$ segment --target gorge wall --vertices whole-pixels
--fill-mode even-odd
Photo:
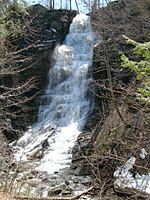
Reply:
[[[124,54],[132,60],[139,60],[138,56],[133,53],[134,46],[127,44],[125,39],[122,36],[124,35],[131,39],[141,43],[150,41],[150,37],[149,33],[150,23],[149,16],[150,18],[150,4],[148,1],[132,0],[134,1],[126,0],[119,0],[114,2],[110,2],[107,6],[98,10],[92,12],[91,16],[93,27],[93,29],[99,33],[101,37],[101,44],[96,47],[93,59],[93,74],[95,82],[96,89],[95,90],[96,94],[95,103],[95,109],[93,112],[93,118],[95,115],[95,122],[100,124],[106,121],[106,117],[109,113],[115,109],[114,103],[111,96],[110,91],[108,91],[108,87],[115,91],[117,91],[113,93],[116,95],[117,106],[121,106],[121,95],[126,95],[120,92],[130,85],[135,78],[135,74],[126,68],[121,68],[121,55]],[[109,71],[111,76],[111,86],[109,79]],[[97,136],[99,131],[95,131],[95,136]],[[126,102],[127,107],[131,108],[131,106]],[[132,89],[135,90],[137,82]]]
[[[13,76],[12,81],[10,84],[21,83],[31,78],[35,78],[35,86],[29,91],[24,94],[24,98],[28,98],[30,101],[25,102],[22,107],[16,108],[18,107],[14,107],[9,111],[12,112],[11,119],[11,125],[14,130],[25,131],[26,127],[32,125],[37,120],[37,116],[38,110],[40,103],[40,95],[44,92],[47,85],[49,69],[52,67],[55,59],[54,56],[54,51],[55,47],[63,42],[65,38],[69,31],[69,28],[73,18],[75,17],[77,13],[76,11],[62,10],[49,10],[42,6],[38,4],[33,6],[32,6],[27,9],[28,15],[25,16],[24,20],[27,27],[27,34],[23,38],[19,39],[15,45],[19,47],[19,49],[27,48],[28,49],[22,53],[30,59],[29,64],[24,64],[23,67],[27,69],[18,74]],[[15,131],[10,131],[6,133],[6,137],[11,140],[19,136]],[[9,77],[8,79],[9,83],[10,81]]]
[[[95,104],[93,112],[88,120],[83,133],[79,136],[75,147],[73,153],[72,167],[77,175],[81,175],[90,173],[90,167],[87,163],[84,156],[93,155],[93,143],[96,149],[98,146],[98,155],[104,159],[100,159],[101,176],[102,176],[104,180],[108,178],[112,178],[112,174],[115,169],[120,163],[115,160],[107,159],[107,157],[113,157],[116,151],[120,157],[128,159],[132,154],[133,150],[133,146],[135,146],[137,141],[131,133],[140,132],[137,128],[142,121],[142,116],[140,116],[138,105],[135,106],[135,102],[133,101],[137,83],[133,81],[135,77],[135,74],[129,70],[121,67],[121,55],[123,54],[127,55],[130,59],[135,60],[140,59],[131,51],[134,47],[126,42],[122,35],[124,35],[139,42],[145,42],[150,40],[149,30],[150,26],[150,5],[147,1],[133,0],[119,0],[114,2],[110,2],[107,6],[98,10],[93,10],[91,14],[92,23],[94,31],[100,34],[101,42],[94,50],[93,65],[93,73],[95,89],[94,91],[95,95]],[[116,106],[125,120],[130,128],[123,127],[122,122],[116,111]],[[113,90],[115,98],[115,106],[112,97],[111,89]],[[125,144],[129,144],[132,139],[134,141],[132,145],[128,147]],[[140,143],[141,146],[145,146],[144,141],[146,140],[146,136],[142,144]],[[134,152],[136,152],[138,157],[139,150],[137,148]],[[126,141],[124,145],[119,141]],[[111,76],[111,82],[110,84],[109,76]],[[132,87],[127,91],[128,86]],[[128,151],[128,157],[126,154]],[[139,139],[139,134],[137,138]]]
[[[107,71],[109,67],[112,78],[112,87],[116,89],[121,82],[128,84],[133,76],[133,73],[127,69],[121,69],[121,55],[124,54],[131,59],[136,59],[136,56],[132,52],[133,46],[126,43],[125,39],[122,36],[124,35],[138,42],[145,42],[150,40],[149,30],[150,26],[150,22],[149,18],[150,14],[150,4],[145,1],[135,0],[132,1],[128,0],[121,0],[119,1],[111,2],[105,7],[95,11],[91,12],[91,17],[94,30],[100,34],[101,38],[101,44],[95,48],[95,51],[93,61],[93,74],[97,87],[96,91],[101,97],[100,90],[100,85],[108,87],[108,76]],[[96,98],[95,102],[99,108],[99,103],[101,102],[100,98]],[[106,109],[103,110],[108,110],[106,103]]]

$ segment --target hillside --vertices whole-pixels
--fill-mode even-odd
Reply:
[[[148,174],[150,170],[149,159],[149,127],[150,114],[149,105],[139,101],[136,96],[137,89],[142,82],[135,80],[136,74],[130,71],[129,69],[121,67],[121,55],[124,54],[132,60],[134,61],[138,61],[143,58],[133,53],[134,46],[127,44],[125,39],[121,35],[125,35],[129,38],[141,43],[150,41],[150,1],[144,1],[132,0],[134,1],[123,0],[109,3],[107,7],[92,13],[92,20],[95,31],[96,30],[100,33],[102,40],[100,46],[95,49],[94,66],[94,73],[97,97],[96,100],[96,107],[99,112],[99,120],[97,120],[98,115],[95,117],[97,121],[95,128],[94,134],[99,162],[99,172],[101,175],[101,181],[106,183],[109,178],[114,182],[115,180],[113,174],[117,167],[124,166],[127,161],[134,156],[136,160],[134,167],[131,167],[131,172],[135,174]],[[117,192],[121,194],[128,195],[132,198],[136,196],[145,196],[145,194],[140,191],[136,191],[127,186],[123,186],[121,179],[119,184],[116,180],[114,187]],[[140,157],[142,149],[146,149],[147,156],[144,160]]]
[[[126,43],[126,40],[121,36],[125,35],[129,38],[141,43],[150,41],[150,5],[149,1],[131,0],[123,0],[121,1],[111,2],[105,7],[98,10],[92,10],[91,16],[93,28],[97,34],[100,34],[101,42],[95,49],[93,60],[93,71],[95,90],[91,88],[90,91],[95,94],[95,105],[94,110],[87,122],[84,133],[78,138],[78,145],[74,147],[73,162],[72,166],[76,174],[88,174],[92,170],[91,166],[95,166],[94,175],[97,179],[96,183],[101,187],[100,194],[104,192],[106,188],[112,184],[113,186],[115,180],[114,173],[120,166],[124,166],[127,161],[134,156],[136,157],[136,162],[134,166],[131,170],[134,174],[148,174],[150,170],[149,159],[150,159],[149,154],[150,150],[149,145],[149,125],[150,115],[149,104],[139,101],[136,96],[137,88],[140,86],[141,82],[136,80],[136,74],[128,69],[121,67],[121,55],[124,54],[132,60],[137,61],[143,58],[133,53],[134,46]],[[129,188],[123,189],[123,185],[117,183],[114,187],[116,192],[124,196],[124,198],[135,198],[135,195],[145,197],[144,193]],[[146,149],[147,154],[146,160],[140,157],[142,149]],[[115,193],[111,191],[111,195],[108,191],[108,197]],[[91,155],[85,159],[84,155]],[[88,165],[86,161],[88,158]]]

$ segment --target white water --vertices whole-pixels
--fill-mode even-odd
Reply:
[[[85,15],[77,15],[73,20],[72,24],[71,24],[69,33],[63,45],[59,46],[55,51],[56,63],[49,73],[49,84],[45,94],[41,99],[44,104],[40,106],[38,117],[38,122],[31,127],[17,143],[17,151],[15,155],[18,160],[26,160],[32,156],[39,148],[40,150],[46,145],[45,151],[42,154],[44,155],[38,164],[38,169],[46,171],[52,174],[52,173],[68,166],[71,160],[71,150],[77,137],[81,131],[85,123],[88,114],[90,110],[90,100],[87,96],[87,91],[92,79],[89,75],[89,71],[92,64],[93,48],[95,41],[92,31],[89,17]]]

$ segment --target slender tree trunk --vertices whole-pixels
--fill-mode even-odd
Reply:
[[[77,2],[77,0],[75,0],[76,6],[79,13],[79,8]]]
[[[100,0],[98,0],[97,5],[98,3],[98,10],[100,7]]]
[[[91,8],[92,10],[93,13],[97,8],[97,0],[94,0],[94,2]]]
[[[50,0],[50,10],[52,10],[52,0]]]
[[[53,8],[54,10],[55,1],[56,0],[53,0]]]
[[[62,0],[60,0],[60,7],[62,10]]]

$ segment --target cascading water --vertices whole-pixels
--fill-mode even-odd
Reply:
[[[90,100],[87,96],[87,91],[92,79],[89,75],[89,71],[92,64],[93,46],[95,41],[92,31],[89,17],[85,15],[78,15],[74,18],[70,27],[70,31],[63,45],[57,47],[55,54],[56,58],[55,64],[49,73],[49,84],[45,93],[41,98],[43,103],[40,107],[38,117],[38,122],[21,137],[17,143],[17,151],[15,155],[17,159],[27,160],[32,158],[41,151],[40,160],[37,164],[38,169],[46,171],[51,174],[69,165],[71,160],[71,150],[77,137],[84,126],[87,116],[90,110]]]

